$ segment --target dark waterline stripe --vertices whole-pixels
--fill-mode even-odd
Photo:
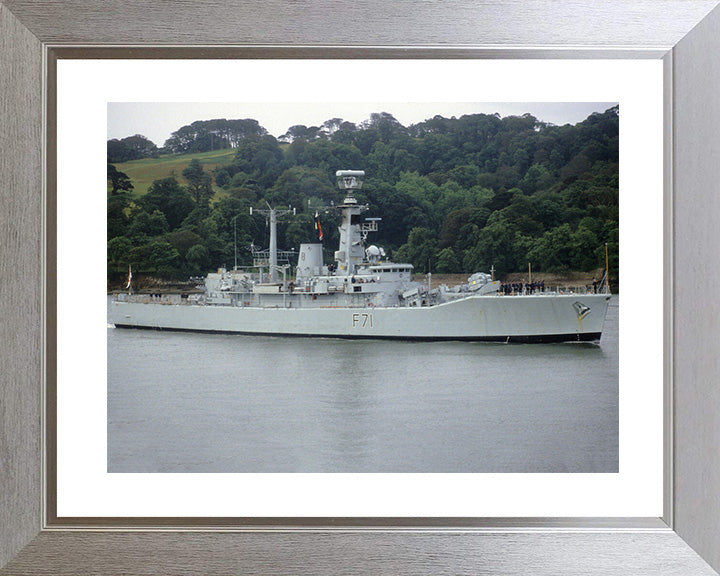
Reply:
[[[343,335],[339,334],[333,335],[290,333],[285,334],[224,330],[213,330],[140,326],[120,324],[115,324],[115,328],[179,332],[214,334],[231,334],[255,336],[306,338],[332,338],[366,340],[389,340],[412,341],[466,341],[520,343],[547,343],[570,342],[587,342],[600,341],[602,332],[564,334],[495,336],[472,336],[468,337],[452,336],[445,337],[427,336],[360,335]]]

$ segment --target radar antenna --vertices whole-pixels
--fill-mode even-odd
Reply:
[[[366,172],[359,170],[337,170],[336,175],[338,186],[341,190],[345,190],[347,194],[347,197],[344,202],[349,204],[348,199],[354,199],[354,191],[362,189],[363,180]]]

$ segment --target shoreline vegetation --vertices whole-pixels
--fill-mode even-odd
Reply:
[[[323,243],[327,265],[339,241],[337,205],[344,200],[334,178],[337,169],[363,169],[366,175],[363,187],[355,195],[359,203],[369,205],[364,217],[382,221],[366,242],[383,248],[391,261],[412,264],[418,280],[431,270],[433,285],[465,283],[470,273],[494,271],[497,280],[528,283],[528,263],[532,264],[532,279],[555,286],[590,285],[601,278],[608,262],[610,287],[616,291],[619,284],[619,106],[614,106],[573,125],[555,126],[529,115],[472,114],[449,118],[438,116],[405,127],[387,112],[374,113],[358,125],[334,117],[319,126],[294,125],[276,139],[255,120],[202,120],[180,128],[160,148],[142,135],[107,141],[107,288],[123,288],[131,265],[136,289],[192,288],[188,278],[200,278],[221,267],[249,267],[255,250],[268,248],[270,226],[264,214],[268,206],[278,209],[277,247],[290,253],[303,243]]]

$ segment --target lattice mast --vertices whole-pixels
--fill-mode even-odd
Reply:
[[[269,279],[272,284],[278,281],[278,259],[277,236],[277,225],[278,217],[292,213],[294,216],[296,212],[295,208],[279,210],[272,207],[266,202],[268,209],[254,210],[250,207],[250,214],[257,213],[268,216],[270,227],[269,258]]]

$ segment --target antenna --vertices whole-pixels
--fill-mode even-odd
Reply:
[[[345,203],[354,203],[354,191],[362,189],[363,180],[366,172],[359,170],[337,170],[336,175],[338,186],[341,190],[346,190],[347,194]]]
[[[361,189],[362,187],[365,172],[361,170],[339,170],[336,172],[336,176],[338,183],[338,187],[341,189],[350,190]]]
[[[605,246],[605,262],[606,266],[605,266],[606,288],[606,293],[610,293],[609,278],[609,265],[608,248],[608,244],[606,241]]]
[[[266,201],[269,210],[255,210],[255,212],[261,214],[269,216],[270,232],[269,260],[270,282],[277,282],[277,271],[278,267],[277,262],[277,220],[278,216],[282,216],[291,213],[295,214],[294,209],[278,210],[270,206],[270,204]],[[251,208],[251,215],[252,213],[252,206]]]

